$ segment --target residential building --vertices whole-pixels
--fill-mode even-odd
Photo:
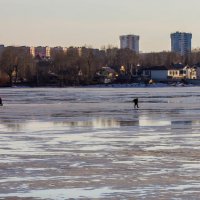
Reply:
[[[0,51],[3,51],[5,47],[3,44],[0,44]]]
[[[82,56],[86,56],[90,54],[92,54],[98,56],[102,55],[102,52],[104,53],[104,52],[99,50],[100,49],[96,49],[84,47],[77,47],[74,49],[76,49],[79,56],[81,57]]]
[[[30,47],[30,53],[33,57],[37,56],[35,54],[35,47]]]
[[[120,36],[120,48],[123,49],[127,48],[137,53],[139,53],[139,38],[141,38],[137,35],[124,35]]]
[[[3,46],[5,45],[0,45],[0,57],[3,52],[5,47]]]
[[[146,68],[147,67],[142,67],[140,70],[141,78],[144,80],[162,81],[167,81],[168,77],[168,71],[167,67],[163,66],[154,66],[150,67]]]
[[[54,52],[62,52],[66,53],[67,52],[67,48],[66,47],[62,47],[58,46],[57,47],[53,47],[52,50]]]
[[[113,69],[109,67],[102,67],[96,74],[96,79],[99,80],[100,83],[110,83],[114,81],[115,81],[118,76],[117,72]]]
[[[180,32],[176,32],[171,34],[171,51],[177,53],[181,55],[185,55],[189,53],[191,53],[191,46],[192,34],[190,33]]]
[[[66,47],[62,47],[59,46],[51,48],[51,53],[50,54],[51,58],[55,58],[55,55],[59,53],[67,53],[67,48]]]
[[[186,78],[189,79],[200,79],[200,65],[198,64],[196,64],[192,66],[185,66],[185,68],[184,68],[186,72]]]
[[[39,46],[37,47],[32,47],[30,48],[30,52],[33,57],[40,56],[41,57],[50,58],[51,56],[51,48],[46,46],[46,47]]]
[[[172,65],[168,67],[168,75],[169,79],[185,79],[186,77],[186,73],[185,66],[183,64],[179,63],[177,64],[172,64]]]

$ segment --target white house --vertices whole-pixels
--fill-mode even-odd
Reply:
[[[171,65],[168,69],[168,77],[171,79],[184,79],[186,78],[186,74],[187,74],[185,66],[182,64],[175,64]]]
[[[163,66],[152,66],[154,67],[142,68],[141,71],[141,78],[145,79],[149,79],[149,80],[151,79],[155,81],[166,81],[168,78],[168,71],[167,67]]]
[[[189,79],[200,79],[200,67],[197,63],[197,65],[194,65],[190,67],[191,66],[185,66],[184,70],[186,71],[186,78]]]

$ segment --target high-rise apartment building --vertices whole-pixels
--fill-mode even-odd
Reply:
[[[192,34],[190,33],[180,32],[176,32],[171,34],[171,51],[177,53],[179,53],[181,55],[185,55],[189,53],[191,53],[191,46]]]
[[[121,36],[120,37],[120,48],[123,49],[127,48],[132,50],[133,51],[137,53],[139,53],[139,36],[137,35],[123,35]]]

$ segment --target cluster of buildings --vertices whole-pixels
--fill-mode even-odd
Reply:
[[[35,47],[21,46],[15,46],[13,47],[18,47],[22,49],[25,53],[29,54],[35,58],[38,56],[41,58],[47,58],[47,59],[51,58],[54,53],[59,52],[66,52],[75,51],[76,54],[80,56],[81,56],[88,53],[91,50],[94,54],[98,54],[102,52],[98,49],[92,49],[84,47],[68,47],[70,48],[64,47],[58,47],[40,46]],[[4,45],[0,45],[0,56],[6,47]]]
[[[126,81],[135,82],[143,82],[148,83],[159,82],[163,82],[167,83],[171,82],[175,83],[180,82],[196,84],[200,84],[200,64],[192,65],[193,66],[186,65],[186,66],[180,63],[178,64],[173,64],[169,66],[155,66],[147,67],[139,66],[138,64],[137,68],[131,69],[126,69],[126,67],[125,66],[121,66],[120,72],[118,73],[114,70],[108,67],[104,67],[96,74],[101,78],[101,82],[104,83],[110,83],[116,81],[120,82],[121,81],[128,82]]]
[[[191,48],[192,34],[190,33],[180,32],[176,32],[171,34],[171,51],[177,53],[181,55],[186,55],[190,53],[191,53]],[[34,57],[38,56],[46,58],[50,58],[53,52],[62,51],[66,52],[71,48],[61,47],[53,47],[43,46],[31,47],[23,46],[20,48],[24,48],[25,52],[29,53]],[[120,47],[121,49],[125,49],[127,48],[137,53],[139,53],[140,52],[139,45],[140,36],[136,35],[121,35],[120,38]],[[76,48],[75,48],[79,56],[80,55],[81,55],[88,49],[84,47],[78,47]],[[0,45],[0,56],[3,51],[5,47],[3,46],[5,45]],[[101,50],[97,49],[91,49],[95,52],[93,53],[97,53]]]
[[[29,54],[33,56],[34,57],[38,56],[43,57],[50,58],[51,54],[51,48],[46,46],[46,47],[39,46],[37,47],[20,46],[19,46],[15,46],[13,47],[18,47],[22,49],[23,49],[24,52]],[[1,55],[5,48],[5,46],[4,45],[0,45],[0,55]]]
[[[175,32],[170,35],[171,39],[171,51],[177,53],[181,55],[186,55],[190,53],[191,53],[191,47],[192,35],[191,33],[179,32]],[[120,36],[120,48],[123,49],[127,48],[137,53],[139,53],[139,41],[140,37],[137,35],[124,35]]]
[[[112,82],[112,79],[120,78],[120,75],[124,75],[131,74],[131,78],[135,80],[141,81],[148,80],[160,81],[181,80],[200,80],[200,65],[186,66],[179,64],[175,64],[170,66],[155,66],[146,68],[146,67],[139,66],[135,69],[130,71],[131,72],[126,72],[126,66],[121,66],[120,72],[123,72],[118,74],[112,69],[108,67],[102,68],[97,74],[98,77],[102,78],[105,83],[104,79],[105,77],[106,82]],[[83,47],[71,47],[67,48],[63,47],[56,47],[40,46],[34,47],[20,46],[23,50],[25,52],[31,55],[35,58],[39,57],[47,59],[52,58],[52,55],[56,52],[68,52],[73,51],[80,56],[87,54],[88,56],[88,52],[91,51],[96,55],[100,55],[102,52],[102,50]],[[175,32],[170,34],[171,40],[171,51],[183,56],[191,53],[191,48],[192,34],[184,32]],[[136,35],[120,35],[120,48],[125,49],[127,48],[139,54],[140,50],[139,49],[139,44],[140,36]],[[0,55],[4,50],[5,46],[0,44]]]
[[[137,72],[136,71],[135,76],[139,76],[145,80],[164,81],[174,81],[193,80],[199,80],[200,78],[200,64],[196,64],[191,66],[187,65],[186,66],[180,63],[181,64],[173,64],[167,67],[165,66],[155,66],[147,68],[143,67],[140,68],[139,73]]]

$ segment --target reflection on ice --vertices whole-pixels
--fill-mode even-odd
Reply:
[[[168,126],[174,128],[180,128],[184,126],[184,127],[191,128],[191,130],[193,126],[200,125],[200,121],[195,120],[191,121],[173,121],[161,119],[155,119],[153,120],[149,118],[151,117],[145,116],[141,116],[137,119],[125,121],[124,121],[116,119],[96,118],[91,119],[91,121],[86,120],[84,121],[73,121],[57,122],[53,122],[47,121],[49,122],[41,121],[25,121],[21,123],[17,122],[15,123],[13,122],[0,124],[0,131],[29,131],[33,132],[36,131],[53,130],[57,131],[66,130],[67,128],[90,127],[98,129],[107,128],[117,128],[125,126],[138,126],[145,127]]]
[[[141,116],[139,119],[139,126],[167,126],[171,125],[171,121],[167,120],[158,119],[156,120],[151,120],[149,116]]]
[[[52,199],[61,200],[65,199],[69,197],[70,199],[73,198],[78,198],[82,199],[89,198],[101,198],[101,197],[105,198],[106,196],[109,197],[109,194],[115,194],[131,192],[131,190],[116,190],[109,188],[106,187],[102,188],[96,188],[98,189],[92,188],[79,188],[63,189],[59,189],[37,190],[35,191],[33,190],[28,193],[12,193],[8,195],[1,194],[2,197],[11,196],[17,196],[23,198],[33,197],[33,198]]]
[[[96,118],[89,121],[84,121],[68,122],[63,122],[63,126],[64,125],[71,127],[85,127],[102,128],[115,128],[120,127],[120,122],[116,121],[118,120],[112,119],[106,119],[100,118]]]
[[[105,128],[118,128],[122,126],[163,126],[170,125],[171,122],[163,120],[149,120],[149,119],[145,117],[145,118],[141,117],[138,121],[121,121],[116,119],[96,118],[90,120],[92,121],[77,121],[69,122],[71,121],[61,122],[54,122],[34,121],[27,121],[24,123],[12,123],[0,124],[0,131],[10,131],[8,130],[15,131],[36,131],[47,130],[45,131],[56,129],[57,131],[69,128],[80,127],[90,127],[98,129]]]
[[[67,129],[67,127],[71,128],[76,127],[84,127],[103,128],[115,128],[120,127],[120,122],[114,119],[106,119],[100,118],[96,118],[89,121],[75,121],[69,122],[71,121],[61,122],[57,122],[33,121],[26,121],[22,123],[10,123],[0,124],[0,131],[10,131],[8,130],[17,131],[33,131],[50,130],[54,130],[54,129],[58,131],[60,130]]]
[[[196,163],[184,164],[183,163],[183,168],[190,169],[198,169],[199,171],[200,165],[200,161],[197,162],[196,160]]]

